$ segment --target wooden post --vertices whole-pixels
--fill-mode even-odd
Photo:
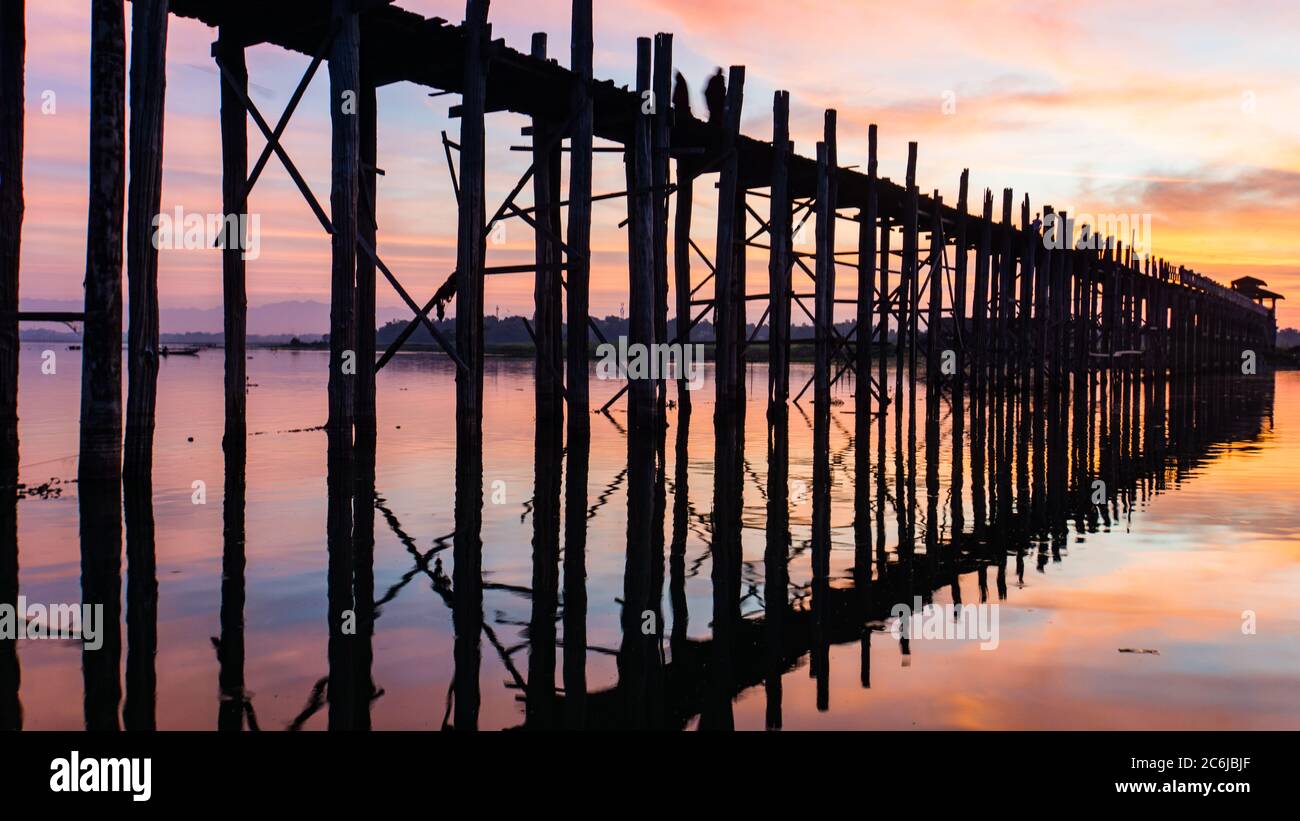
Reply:
[[[956,347],[958,376],[962,375],[965,364],[965,349],[967,344],[965,324],[966,292],[968,281],[968,203],[969,169],[963,169],[960,179],[955,229],[955,239],[956,247],[954,265],[952,317],[958,343]]]
[[[917,142],[909,142],[903,222],[903,260],[900,296],[906,306],[904,315],[900,315],[900,342],[902,338],[901,329],[905,321],[907,328],[909,418],[914,429],[916,374],[916,365],[919,300],[919,283],[918,193],[916,183]],[[901,393],[903,347],[900,345],[898,353],[898,373],[896,377],[896,389]]]
[[[989,277],[991,244],[992,211],[993,205],[992,194],[989,189],[985,189],[980,230],[976,251],[976,260],[974,278],[974,293],[972,303],[972,346],[975,352],[977,367],[975,371],[975,384],[977,397],[981,395],[980,391],[984,382],[984,366],[986,359],[986,317],[988,309]]]
[[[676,163],[676,205],[674,217],[674,265],[675,281],[674,288],[676,305],[675,318],[675,340],[683,346],[691,345],[691,293],[690,234],[692,217],[694,173],[689,161],[680,159]],[[690,407],[690,391],[688,385],[688,374],[683,372],[678,381],[678,404],[683,410]],[[570,206],[570,218],[572,221],[572,206]]]
[[[939,343],[941,318],[942,291],[944,276],[944,253],[946,240],[943,233],[942,218],[943,201],[936,190],[932,197],[932,213],[929,284],[928,288],[927,325],[926,417],[927,427],[927,451],[937,446],[941,367],[939,360],[940,352]],[[927,464],[928,469],[934,465]]]
[[[357,444],[368,450],[374,449],[376,433],[376,264],[370,254],[362,253],[356,256],[356,402],[355,411]],[[358,214],[359,233],[366,245],[373,249],[377,248],[377,95],[373,77],[367,67],[371,53],[380,45],[363,43],[360,90],[357,103],[359,120],[360,183]]]
[[[887,384],[887,367],[888,357],[886,348],[888,340],[889,321],[893,302],[889,290],[891,261],[890,256],[891,224],[888,216],[882,213],[880,217],[879,250],[879,275],[878,298],[880,321],[879,333],[881,349],[877,364],[878,388],[880,393],[879,402],[879,410],[882,430],[889,400]],[[901,341],[901,336],[896,336],[896,344]]]
[[[654,341],[663,344],[670,343],[667,331],[668,303],[668,259],[669,163],[671,147],[671,91],[673,56],[672,46],[673,38],[670,33],[658,33],[654,39],[653,90],[655,105],[652,118],[652,185],[653,223]],[[667,381],[661,377],[656,384],[656,413],[661,421],[665,410]]]
[[[717,400],[720,408],[726,408],[738,399],[737,367],[738,363],[736,339],[734,331],[737,311],[743,311],[743,305],[736,306],[735,243],[744,239],[736,236],[736,204],[739,198],[739,160],[734,148],[739,134],[745,70],[743,66],[732,66],[729,73],[722,140],[719,148],[723,157],[719,183],[717,239],[715,261],[715,347]]]
[[[332,263],[330,328],[329,397],[329,426],[338,430],[350,430],[354,420],[356,337],[355,314],[356,251],[360,147],[359,119],[356,112],[360,87],[359,68],[359,23],[349,0],[333,0],[333,15],[339,27],[330,51],[329,66],[332,134],[331,221],[333,232],[331,239]],[[353,367],[344,369],[350,358]]]
[[[792,211],[789,193],[789,159],[791,152],[789,133],[789,92],[777,91],[774,95],[773,163],[769,223],[771,242],[769,261],[769,403],[783,405],[788,401],[789,379],[790,289],[792,257]]]
[[[869,603],[872,537],[870,525],[870,460],[872,397],[871,355],[874,338],[874,320],[876,285],[876,226],[878,214],[877,155],[877,126],[871,123],[868,132],[868,170],[866,200],[859,212],[857,314],[855,377],[855,504],[854,524],[855,540],[854,576],[864,611]],[[861,640],[862,652],[861,676],[864,686],[869,686],[869,630],[864,630]]]
[[[532,153],[534,202],[536,207],[534,300],[535,304],[535,381],[539,413],[551,407],[560,393],[559,375],[561,371],[562,344],[561,339],[562,329],[560,271],[561,250],[553,240],[560,233],[560,149],[558,142],[548,151],[545,146],[552,141],[554,126],[540,116],[532,118]],[[534,33],[532,41],[532,57],[545,60],[547,52],[547,37],[545,33]]]
[[[1027,193],[1022,202],[1021,225],[1023,245],[1021,251],[1020,267],[1019,300],[1017,313],[1018,339],[1020,348],[1018,384],[1024,385],[1031,368],[1032,326],[1030,318],[1034,295],[1033,285],[1035,278],[1035,254],[1039,242],[1037,231],[1033,228],[1032,215],[1029,197]],[[1028,391],[1021,390],[1022,409],[1028,411]]]
[[[141,0],[132,4],[130,92],[130,174],[127,223],[127,273],[130,297],[128,400],[126,422],[126,463],[128,472],[151,463],[159,351],[159,328],[157,274],[158,254],[153,242],[153,221],[160,209],[162,174],[165,65],[168,12],[167,0]]]
[[[633,125],[633,138],[626,155],[628,184],[629,296],[629,343],[649,350],[654,341],[655,292],[654,225],[654,197],[650,190],[652,182],[652,115],[637,111]],[[629,373],[632,421],[634,427],[644,432],[653,419],[654,405],[654,382],[648,374],[637,375]],[[637,58],[636,87],[639,94],[651,89],[652,41],[644,37],[637,40]]]
[[[90,156],[90,182],[85,293],[85,322],[83,343],[79,480],[119,481],[122,449],[121,353],[122,309],[122,241],[124,169],[125,25],[122,5],[111,0],[94,0],[92,7]]]
[[[19,350],[18,309],[21,232],[24,212],[23,173],[25,38],[25,5],[23,0],[13,0],[0,4],[0,472],[0,488],[10,494],[17,481],[18,455],[17,417],[17,393]]]
[[[873,327],[876,287],[876,224],[878,215],[877,160],[877,126],[871,123],[868,133],[868,165],[867,198],[859,214],[858,256],[856,383],[855,408],[857,417],[859,465],[863,468],[859,475],[867,475],[869,447],[871,404],[871,352],[874,336]],[[859,485],[865,495],[869,490],[869,483],[864,482]]]
[[[19,460],[17,426],[17,388],[19,361],[18,304],[20,244],[24,205],[22,172],[24,117],[25,7],[23,0],[0,3],[0,604],[16,605],[18,592],[17,491]],[[16,640],[0,640],[0,730],[22,729],[22,708],[19,696],[21,674]]]
[[[248,81],[244,49],[231,29],[222,28],[212,52],[226,74],[221,81],[220,125],[222,148],[222,208],[225,215],[242,215],[246,213],[246,182],[248,174],[247,145],[247,115],[240,95],[247,95]],[[234,243],[226,242],[222,252],[225,421],[223,447],[227,454],[245,449],[246,432],[246,267],[242,250]]]
[[[593,122],[593,106],[591,96],[593,45],[592,0],[572,0],[572,23],[571,70],[574,76],[572,95],[573,122],[571,136],[569,208],[567,231],[568,260],[567,299],[567,400],[575,413],[585,413],[589,402],[588,341]],[[481,192],[482,174],[481,162],[477,174]],[[482,139],[480,125],[478,139]],[[477,153],[481,161],[481,147]]]
[[[836,111],[826,110],[824,139],[818,146],[816,218],[815,237],[816,243],[815,324],[815,404],[819,414],[829,408],[831,351],[834,339],[835,259],[835,223],[837,219],[837,205],[834,178],[836,171]]]

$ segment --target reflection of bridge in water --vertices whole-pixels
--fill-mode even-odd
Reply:
[[[768,423],[767,530],[762,614],[742,618],[739,550],[741,485],[736,456],[744,450],[732,434],[742,426],[717,428],[717,460],[711,549],[713,560],[713,638],[698,641],[685,636],[685,446],[690,416],[680,415],[676,431],[677,497],[668,556],[662,554],[661,528],[651,523],[651,563],[637,565],[630,545],[624,597],[629,604],[643,588],[654,603],[663,591],[662,561],[667,558],[672,634],[643,636],[639,610],[626,617],[617,686],[589,693],[539,696],[536,688],[526,689],[529,706],[525,726],[682,727],[698,714],[701,728],[730,727],[732,698],[748,688],[764,685],[769,727],[781,724],[781,676],[807,657],[817,683],[818,707],[824,708],[829,695],[829,646],[860,642],[862,684],[870,685],[872,622],[885,620],[893,606],[948,589],[954,602],[961,603],[960,575],[975,573],[981,601],[1007,598],[1009,577],[1022,580],[1027,564],[1058,561],[1070,535],[1107,529],[1211,459],[1219,447],[1256,439],[1272,413],[1273,379],[1212,376],[1172,380],[1119,372],[1093,379],[1090,390],[1055,392],[1044,406],[1006,402],[1027,412],[1008,420],[1004,459],[980,459],[980,435],[965,436],[961,408],[954,407],[948,475],[937,477],[939,440],[930,440],[919,503],[913,446],[896,416],[891,465],[887,465],[885,416],[876,418],[880,434],[869,473],[867,506],[855,510],[855,560],[850,583],[831,584],[829,569],[828,488],[814,486],[813,575],[810,596],[789,597],[788,419],[776,414]],[[547,616],[545,607],[530,624],[530,657],[548,657],[549,649],[537,645],[553,633],[535,630]],[[1000,401],[966,407],[972,427],[986,426]],[[952,534],[940,535],[940,512],[947,512]],[[630,446],[632,458],[654,461],[655,455]],[[1104,502],[1094,504],[1095,481],[1104,482]],[[554,470],[539,452],[538,475]],[[663,498],[661,486],[643,504]],[[546,710],[534,709],[537,698],[547,702]],[[886,528],[886,516],[894,518],[892,535]]]

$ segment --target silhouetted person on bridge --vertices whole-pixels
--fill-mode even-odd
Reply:
[[[691,111],[689,88],[686,79],[679,70],[676,74],[672,100],[672,105],[676,116],[680,119],[695,119]]]
[[[705,91],[705,96],[709,114],[708,124],[722,124],[724,120],[726,96],[726,82],[721,68],[719,66],[708,82]]]

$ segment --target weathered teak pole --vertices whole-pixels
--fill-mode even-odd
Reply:
[[[941,368],[939,360],[940,352],[939,344],[943,281],[945,276],[944,265],[945,238],[942,226],[943,201],[936,190],[932,198],[930,265],[927,314],[927,350],[926,395],[927,451],[931,443],[937,444]]]
[[[10,493],[17,480],[18,452],[17,420],[19,269],[21,232],[24,210],[23,177],[25,38],[25,5],[23,0],[6,0],[0,7],[0,487]]]
[[[361,253],[356,256],[356,354],[355,420],[358,447],[373,449],[376,435],[376,264],[371,254]],[[358,213],[358,233],[365,245],[377,250],[377,97],[374,79],[367,67],[368,57],[378,46],[361,44],[362,63],[358,99],[360,170],[360,183]]]
[[[674,340],[683,345],[689,345],[691,341],[691,296],[690,233],[692,220],[694,173],[689,160],[677,159],[676,164],[676,204],[674,218],[673,256],[674,260],[675,328]],[[687,409],[691,403],[687,381],[689,375],[683,372],[678,381],[678,405]],[[572,206],[569,214],[572,220]]]
[[[168,0],[138,0],[132,4],[130,91],[130,170],[127,223],[127,273],[130,297],[128,401],[126,423],[126,464],[128,472],[151,464],[159,355],[158,252],[153,242],[153,221],[160,209],[162,174],[165,65],[168,18]]]
[[[654,340],[659,343],[668,343],[668,259],[669,163],[671,147],[671,90],[673,59],[672,34],[660,33],[654,37],[653,71],[653,98],[655,103],[652,118],[652,160],[653,246],[654,304]],[[666,402],[667,381],[661,374],[656,387],[656,412],[662,420]]]
[[[914,419],[916,374],[916,344],[918,300],[918,199],[916,185],[917,142],[909,142],[906,176],[905,202],[903,209],[903,239],[902,266],[899,290],[900,303],[899,322],[899,344],[897,353],[895,383],[897,401],[901,403],[904,348],[902,342],[905,337],[908,354],[908,387],[909,417]]]
[[[244,49],[231,29],[221,28],[213,53],[226,76],[220,83],[220,128],[222,148],[222,208],[225,215],[240,215],[247,213],[246,186],[248,171],[247,146],[247,115],[242,101],[247,95],[248,79]],[[244,449],[246,433],[246,323],[247,319],[246,264],[239,244],[226,241],[222,252],[225,421],[223,447],[227,453]]]
[[[834,180],[837,159],[836,142],[836,110],[827,110],[825,114],[825,128],[824,139],[818,146],[816,221],[815,345],[815,394],[814,401],[819,413],[830,406],[830,364],[834,330],[835,266],[835,224],[837,217],[837,206]]]
[[[964,372],[967,344],[965,323],[966,295],[968,280],[968,209],[969,169],[963,169],[960,177],[956,220],[954,229],[955,243],[954,273],[953,280],[953,303],[951,309],[956,344],[954,348],[957,358],[957,373],[959,382]]]
[[[468,0],[465,24],[466,55],[461,124],[460,189],[458,216],[456,315],[456,349],[468,369],[458,370],[458,409],[474,431],[479,431],[482,413],[481,400],[483,376],[483,303],[485,244],[483,229],[485,218],[484,196],[485,146],[484,122],[490,29],[487,23],[488,0]]]
[[[629,342],[649,350],[654,341],[655,287],[655,260],[652,245],[655,239],[654,197],[651,191],[652,165],[652,114],[645,113],[643,108],[637,111],[633,124],[633,136],[626,155],[628,184],[629,294]],[[644,432],[653,419],[654,405],[654,383],[649,374],[629,373],[632,419],[633,427]],[[636,88],[639,93],[651,90],[652,39],[642,37],[637,40]]]
[[[556,242],[560,233],[560,145],[552,139],[554,126],[541,117],[532,117],[534,203],[536,208],[534,301],[535,305],[535,377],[539,410],[551,407],[555,397],[560,396],[562,365],[562,300],[560,278],[561,250]],[[547,51],[547,37],[545,33],[535,33],[532,42],[532,57],[545,60]]]
[[[879,274],[878,297],[880,319],[879,328],[881,351],[877,362],[879,398],[879,411],[882,434],[884,422],[890,397],[887,386],[887,366],[888,358],[886,349],[892,300],[889,289],[891,260],[890,255],[891,225],[889,217],[882,213],[880,217],[879,252]],[[896,346],[900,338],[896,336]]]
[[[868,133],[868,177],[866,201],[859,212],[857,312],[855,391],[859,453],[862,457],[861,465],[865,471],[869,449],[871,402],[871,350],[874,338],[873,324],[876,288],[876,226],[878,214],[877,165],[877,126],[871,123]],[[863,500],[869,487],[863,482]]]
[[[19,252],[24,205],[22,179],[24,112],[25,14],[23,0],[0,3],[0,603],[15,604],[18,596],[17,489],[19,460],[17,426]],[[22,707],[19,699],[20,671],[16,640],[0,640],[0,730],[22,729]]]
[[[715,264],[715,312],[714,317],[717,402],[720,408],[727,408],[738,399],[738,360],[735,328],[737,311],[743,315],[744,305],[736,305],[736,261],[735,244],[744,240],[743,236],[737,238],[736,205],[741,195],[739,189],[739,160],[735,147],[739,133],[745,71],[743,66],[732,66],[729,72],[722,137],[718,148],[722,157],[718,196],[718,216]]]
[[[341,430],[350,430],[354,420],[355,398],[356,327],[355,323],[356,295],[355,291],[360,157],[360,134],[357,96],[360,88],[359,57],[359,23],[349,0],[333,0],[333,14],[338,26],[329,56],[330,102],[332,133],[331,222],[333,229],[331,240],[332,262],[330,330],[329,399],[329,427]]]
[[[773,161],[769,224],[771,242],[769,260],[769,403],[784,407],[788,399],[789,387],[790,283],[792,260],[792,210],[789,192],[789,160],[791,153],[789,130],[789,92],[777,91],[774,95]]]
[[[85,293],[85,323],[83,343],[79,480],[84,484],[87,479],[117,481],[120,475],[122,448],[121,357],[122,306],[122,242],[124,169],[125,24],[122,6],[110,0],[94,0],[92,7],[90,153],[90,176]]]
[[[588,367],[588,337],[593,124],[593,106],[590,89],[593,73],[593,21],[591,0],[574,0],[572,10],[571,70],[575,77],[572,99],[573,121],[571,136],[569,205],[567,232],[568,259],[567,302],[567,398],[573,413],[585,413],[589,400]],[[462,169],[465,163],[462,148]]]

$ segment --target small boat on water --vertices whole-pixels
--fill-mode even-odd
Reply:
[[[160,355],[164,357],[171,356],[198,356],[200,348],[196,347],[183,347],[175,348],[164,346],[159,351]]]

